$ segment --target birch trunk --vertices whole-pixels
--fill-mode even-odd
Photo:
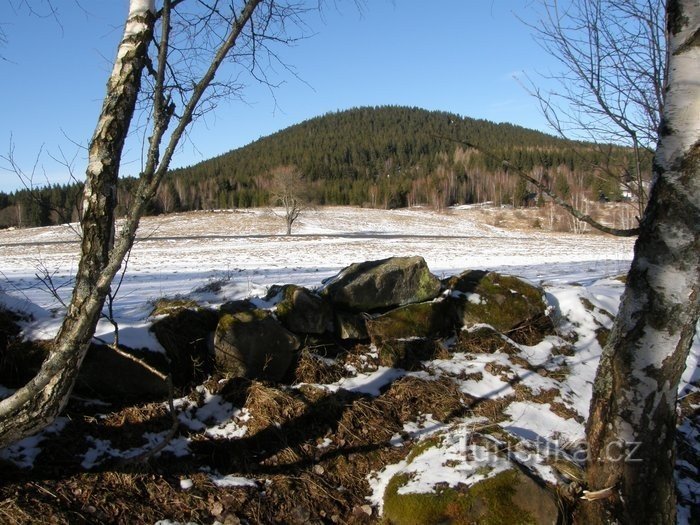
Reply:
[[[132,119],[155,20],[153,0],[131,0],[129,13],[113,69],[107,85],[107,92],[96,128],[90,144],[83,204],[81,257],[72,298],[67,313],[52,350],[36,377],[10,397],[0,402],[0,448],[18,439],[36,432],[52,422],[64,407],[72,390],[78,371],[94,333],[112,278],[105,279],[103,271],[108,264],[109,256],[114,240],[114,211],[116,203],[116,188],[123,145]]]
[[[624,523],[675,524],[676,504],[674,476],[677,389],[695,332],[699,314],[700,269],[700,82],[700,4],[695,0],[668,0],[667,5],[668,75],[663,116],[654,166],[655,180],[635,248],[635,254],[618,315],[597,372],[587,429],[589,452],[587,475],[589,490],[596,491],[611,488],[610,497],[581,503],[578,519],[582,523]]]

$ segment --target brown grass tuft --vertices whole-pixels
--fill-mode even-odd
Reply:
[[[349,372],[340,364],[312,353],[307,349],[303,349],[300,354],[294,374],[294,383],[328,384],[336,382],[343,378],[348,376]]]
[[[273,425],[278,426],[282,425],[302,416],[308,405],[303,401],[282,390],[254,381],[250,385],[245,406],[253,416],[248,423],[248,428],[251,435],[256,433]]]
[[[471,400],[460,391],[456,383],[449,378],[442,378],[435,380],[426,380],[415,377],[408,376],[395,381],[382,397],[384,401],[391,403],[402,421],[412,421],[420,414],[432,414],[435,419],[444,422],[465,412],[465,407]]]

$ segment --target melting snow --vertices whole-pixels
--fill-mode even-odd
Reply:
[[[453,353],[450,358],[431,361],[426,371],[410,374],[426,379],[448,374],[471,397],[492,399],[515,395],[518,384],[536,394],[558,389],[551,403],[514,401],[504,410],[507,418],[498,425],[518,440],[509,457],[528,465],[550,482],[556,479],[544,459],[583,437],[583,425],[573,418],[566,419],[551,410],[554,402],[585,418],[601,349],[596,334],[601,327],[610,329],[624,285],[612,277],[627,272],[632,255],[633,240],[602,236],[506,231],[473,219],[476,210],[466,207],[439,214],[424,210],[376,210],[326,207],[302,216],[294,236],[285,236],[282,222],[264,210],[145,217],[114,306],[115,317],[120,324],[120,341],[134,347],[162,350],[148,330],[151,301],[164,297],[185,296],[212,308],[233,299],[252,298],[261,308],[275,305],[261,299],[272,284],[296,284],[315,289],[350,263],[402,255],[422,255],[433,272],[440,277],[458,274],[467,269],[484,269],[515,275],[545,287],[548,309],[557,322],[558,333],[533,346],[514,345],[517,355]],[[29,321],[23,323],[25,337],[49,339],[55,335],[64,311],[60,302],[37,282],[36,272],[49,271],[63,301],[68,299],[77,262],[77,236],[71,227],[0,231],[0,304],[26,313]],[[440,441],[408,462],[403,461],[370,475],[371,503],[381,511],[383,493],[393,474],[411,473],[411,480],[401,491],[422,492],[439,483],[473,483],[506,467],[507,459],[469,441],[469,434],[477,431],[483,420],[463,420],[451,427],[437,421],[425,413],[390,440],[396,446],[431,438]],[[248,412],[201,387],[197,403],[186,398],[175,400],[180,423],[191,430],[213,438],[239,438],[247,433]],[[402,370],[381,367],[322,387],[332,391],[343,389],[375,396],[387,385],[408,373]],[[166,433],[145,434],[143,446],[120,451],[109,441],[86,436],[89,446],[83,458],[83,468],[90,469],[110,457],[135,458],[162,440]],[[0,451],[0,457],[29,468],[40,451],[41,442],[68,422],[62,418],[44,432]],[[696,339],[679,389],[686,394],[700,379],[697,363],[700,347]],[[678,487],[688,502],[696,502],[700,487],[681,472],[694,473],[690,465],[678,463]],[[212,482],[221,487],[258,486],[257,480],[210,473]],[[175,437],[162,452],[180,455],[189,454],[189,440]],[[113,338],[111,324],[101,320],[96,334],[107,342]],[[545,371],[542,375],[519,365],[516,356]],[[190,479],[182,479],[179,486],[185,491],[193,485]],[[688,509],[679,505],[679,521],[688,516]],[[0,399],[13,392],[0,386]],[[477,303],[481,298],[472,294],[468,299]],[[330,446],[328,437],[317,446]],[[685,433],[698,432],[689,425]],[[570,352],[556,351],[568,345]]]

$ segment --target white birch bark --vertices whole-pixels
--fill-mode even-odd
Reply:
[[[632,265],[618,315],[598,368],[587,431],[589,445],[588,484],[591,491],[612,488],[613,498],[583,503],[581,511],[586,523],[599,523],[617,520],[623,523],[675,523],[676,502],[673,473],[675,452],[676,412],[677,389],[695,332],[700,311],[700,93],[700,4],[697,0],[668,1],[668,82],[655,162],[655,178],[649,205],[643,219]]]
[[[84,197],[82,228],[81,257],[72,298],[61,328],[54,342],[54,347],[37,375],[10,397],[0,401],[0,448],[37,431],[51,423],[67,403],[83,359],[88,349],[113,279],[134,242],[140,219],[157,191],[179,142],[196,115],[198,107],[221,65],[231,52],[263,0],[248,0],[241,3],[239,13],[232,3],[226,36],[212,52],[211,60],[197,81],[192,81],[190,96],[183,104],[175,127],[167,141],[163,139],[176,108],[166,93],[171,7],[181,2],[177,0],[163,0],[163,8],[155,14],[153,0],[131,0],[128,18],[108,85],[102,111],[90,145]],[[124,141],[128,133],[148,56],[156,16],[160,17],[161,35],[158,48],[151,116],[153,123],[146,158],[139,184],[121,230],[115,239],[114,218],[116,186]],[[251,28],[249,39],[264,39],[274,14],[274,4],[270,0],[267,18],[261,17],[258,28]],[[282,26],[285,16],[294,16],[292,9],[279,15]],[[200,6],[214,11],[216,7],[201,2]],[[166,146],[161,156],[160,149],[163,142]]]
[[[78,371],[94,333],[111,281],[104,278],[103,271],[108,263],[110,250],[114,240],[114,214],[118,173],[122,150],[134,110],[155,19],[153,0],[131,0],[129,13],[113,69],[107,84],[107,92],[94,134],[90,144],[84,198],[82,225],[81,257],[72,298],[64,321],[50,353],[36,376],[11,396],[0,402],[0,447],[34,433],[51,423],[64,407],[71,393]]]

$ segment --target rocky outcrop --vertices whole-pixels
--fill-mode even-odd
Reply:
[[[450,351],[514,353],[519,349],[511,343],[535,344],[551,329],[543,290],[517,278],[486,271],[468,271],[440,282],[429,270],[422,257],[396,257],[350,265],[324,284],[320,294],[296,285],[273,286],[263,301],[252,299],[229,301],[216,310],[199,307],[194,301],[180,298],[159,300],[154,309],[152,330],[167,355],[159,357],[157,352],[142,352],[161,374],[171,373],[175,387],[185,387],[200,381],[215,370],[246,378],[280,381],[291,378],[290,368],[297,362],[302,340],[310,348],[323,348],[322,354],[343,352],[370,342],[377,347],[372,350],[376,364],[410,370],[419,369],[423,361]],[[90,391],[108,394],[153,396],[165,392],[163,379],[130,369],[141,365],[106,349],[98,349],[87,354],[85,378],[78,383]],[[41,363],[45,350],[40,346],[15,341],[13,348],[7,348],[0,354],[0,376],[6,385],[23,384]],[[0,342],[5,348],[18,332],[14,318],[0,316]],[[457,335],[449,346],[443,340]],[[266,304],[269,309],[258,309],[259,304]]]
[[[300,348],[300,341],[296,336],[285,328],[267,311],[259,309],[224,315],[220,318],[215,334],[214,341],[215,361],[218,369],[240,377],[278,381],[283,379],[294,359],[295,353]]]
[[[398,257],[352,264],[326,283],[321,294],[328,298],[334,307],[357,312],[371,312],[431,300],[438,296],[441,290],[441,283],[429,270],[423,257]]]

